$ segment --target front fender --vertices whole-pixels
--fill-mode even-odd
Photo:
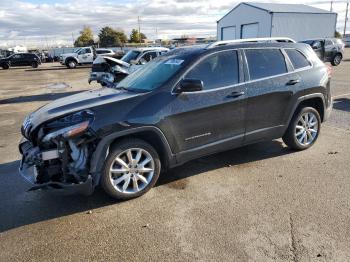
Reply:
[[[68,61],[73,60],[78,64],[79,64],[79,62],[77,58],[75,57],[70,56],[70,57],[65,58],[65,63],[66,65]]]
[[[142,132],[148,131],[152,132],[157,135],[162,142],[163,147],[165,152],[165,157],[168,162],[168,166],[173,166],[176,164],[176,160],[175,156],[172,151],[168,142],[162,131],[158,128],[153,126],[142,127],[134,128],[118,132],[113,133],[104,137],[98,144],[92,156],[90,163],[90,173],[92,174],[94,182],[94,186],[98,185],[105,160],[107,158],[110,146],[116,139],[132,135],[136,135]]]

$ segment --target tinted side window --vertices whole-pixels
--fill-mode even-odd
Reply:
[[[204,90],[206,90],[237,84],[239,81],[239,69],[237,51],[227,51],[214,54],[206,58],[198,64],[187,74],[185,78],[190,79],[198,79],[203,81],[204,86]]]
[[[283,55],[280,50],[276,49],[249,49],[245,51],[248,64],[250,76],[250,79],[253,80],[257,79],[276,75],[286,73],[287,71],[285,60]]]
[[[86,48],[85,51],[85,53],[91,53],[91,52],[90,48]]]
[[[297,69],[305,67],[310,66],[310,64],[306,57],[300,52],[298,50],[294,49],[287,49],[285,50],[289,57],[292,64],[295,70],[296,69]]]

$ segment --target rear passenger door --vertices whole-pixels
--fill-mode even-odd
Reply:
[[[245,142],[249,143],[271,138],[277,138],[282,136],[286,119],[288,114],[289,108],[292,104],[293,96],[301,87],[301,80],[300,76],[297,72],[293,73],[289,61],[286,57],[284,51],[276,48],[268,48],[264,49],[245,49],[244,51],[247,63],[246,62],[247,92],[248,100],[246,116],[246,131]]]

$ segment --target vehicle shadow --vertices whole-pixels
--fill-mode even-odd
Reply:
[[[61,217],[80,212],[85,212],[110,205],[115,205],[121,203],[110,198],[98,187],[91,196],[83,196],[77,195],[69,196],[65,196],[50,194],[48,192],[38,191],[26,192],[31,187],[20,176],[18,173],[19,160],[14,162],[0,165],[0,194],[1,198],[0,213],[0,233],[17,227]],[[195,160],[162,174],[156,186],[167,186],[173,189],[184,190],[187,185],[185,181],[188,177],[196,176],[209,171],[229,166],[234,169],[256,161],[277,157],[287,154],[294,153],[280,142],[276,140],[248,146]]]
[[[337,98],[339,99],[335,99],[333,103],[333,107],[334,109],[343,111],[350,112],[350,99],[348,98]]]
[[[36,95],[26,96],[22,96],[10,98],[8,98],[0,100],[0,105],[6,104],[23,103],[31,102],[50,101],[55,100],[61,98],[79,93],[87,90],[81,90],[79,91],[64,92],[56,93],[49,93]]]

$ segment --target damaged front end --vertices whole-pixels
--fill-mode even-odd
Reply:
[[[22,133],[24,137],[20,143],[19,148],[22,158],[20,168],[20,172],[23,177],[34,185],[30,190],[45,189],[55,189],[67,194],[79,193],[88,195],[92,193],[94,188],[93,180],[89,172],[89,161],[95,148],[95,144],[96,136],[90,126],[94,119],[93,111],[86,110],[70,115],[45,123],[32,130],[30,115],[25,121],[22,127]]]
[[[113,84],[118,83],[131,73],[130,68],[131,70],[131,65],[121,60],[110,57],[99,57],[93,62],[92,69],[88,82],[90,83],[95,81],[103,86],[109,86]]]

